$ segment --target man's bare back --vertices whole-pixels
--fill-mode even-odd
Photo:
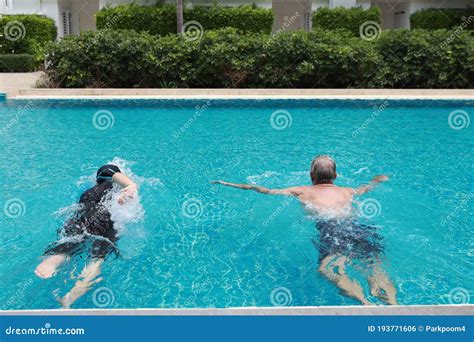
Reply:
[[[341,217],[349,216],[351,213],[353,198],[356,195],[361,195],[369,191],[378,183],[388,180],[387,176],[380,175],[373,178],[372,183],[356,188],[340,187],[333,184],[317,184],[310,186],[298,186],[281,189],[270,189],[257,185],[239,184],[222,181],[213,181],[213,183],[237,188],[245,190],[253,190],[264,194],[296,196],[308,211],[309,210],[320,216]]]

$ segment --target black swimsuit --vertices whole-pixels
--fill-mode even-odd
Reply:
[[[82,194],[79,202],[81,206],[75,215],[69,220],[65,224],[60,231],[61,239],[46,248],[45,255],[67,254],[70,255],[78,253],[83,247],[88,240],[92,243],[92,254],[93,258],[103,258],[111,252],[117,253],[117,249],[115,243],[118,239],[116,230],[114,228],[109,211],[104,205],[103,201],[113,186],[112,181],[106,181],[96,185]]]
[[[319,242],[313,242],[319,251],[319,257],[320,261],[326,257],[332,255],[342,255],[350,258],[369,261],[377,258],[384,253],[383,238],[377,232],[377,227],[362,224],[354,220],[338,220],[333,219],[329,220],[318,220],[316,226],[320,234]]]

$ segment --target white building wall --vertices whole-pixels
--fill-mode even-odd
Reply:
[[[331,8],[342,7],[346,7],[348,8],[357,6],[356,5],[356,0],[330,0],[329,3],[329,7]]]
[[[1,5],[0,8],[0,13],[5,14],[35,14],[44,15],[54,20],[57,27],[60,27],[60,18],[58,8],[58,0],[20,0],[22,1],[14,0],[0,0]]]
[[[45,15],[51,18],[55,21],[58,28],[58,34],[61,38],[63,29],[62,20],[62,12],[69,9],[73,15],[72,22],[72,33],[77,34],[82,30],[95,28],[95,21],[94,14],[101,8],[108,4],[113,5],[135,2],[139,4],[154,4],[157,0],[0,0],[0,13],[5,14],[40,14]],[[342,6],[346,7],[359,6],[366,8],[375,5],[382,9],[383,23],[384,28],[409,28],[409,18],[411,14],[421,9],[428,8],[466,8],[469,6],[474,6],[474,0],[311,0],[311,9],[315,10],[321,7],[333,7]],[[272,0],[255,0],[251,2],[243,0],[220,0],[219,3],[223,5],[236,6],[246,3],[254,3],[261,7],[268,8],[272,8]],[[185,0],[186,6],[212,4],[212,0]],[[174,4],[176,0],[165,0],[165,2]]]
[[[329,7],[329,1],[331,0],[313,0],[312,3],[312,9],[313,11],[319,9],[317,8],[325,7]]]
[[[466,8],[469,6],[474,6],[474,0],[448,0],[450,1],[442,0],[412,0],[410,7],[410,13],[413,13],[419,10],[429,8],[457,8],[459,9]]]

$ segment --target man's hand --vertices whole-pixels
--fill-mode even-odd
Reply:
[[[244,189],[248,189],[252,186],[245,184],[238,184],[224,181],[220,180],[212,180],[214,181],[209,181],[213,184],[220,184],[226,186],[236,187]]]
[[[375,176],[372,180],[372,181],[377,183],[382,182],[389,180],[389,177],[385,175],[379,175]]]
[[[120,195],[117,201],[118,201],[119,204],[124,204],[128,199],[132,199],[136,198],[137,194],[137,185],[135,184],[131,184],[120,191]]]
[[[209,182],[212,184],[216,184],[227,185],[228,183],[224,181],[220,180],[213,180]]]

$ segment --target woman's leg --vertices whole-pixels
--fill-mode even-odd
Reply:
[[[56,273],[58,268],[67,260],[67,255],[63,253],[61,254],[51,255],[46,257],[36,268],[34,272],[39,277],[45,279],[52,277]]]

